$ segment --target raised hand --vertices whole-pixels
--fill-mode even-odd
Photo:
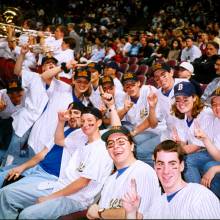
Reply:
[[[102,99],[102,100],[107,107],[109,107],[113,105],[115,105],[114,99],[112,95],[113,94],[105,93],[101,85],[99,87],[100,95]]]
[[[29,45],[27,44],[25,44],[21,46],[21,50],[20,53],[24,55],[29,51]]]
[[[6,106],[6,104],[4,100],[3,99],[2,100],[0,96],[0,112],[4,110],[5,110]]]
[[[173,141],[178,142],[180,142],[181,141],[177,131],[176,127],[172,127],[171,137]]]
[[[127,111],[129,111],[132,107],[134,103],[132,102],[129,95],[126,95],[124,105],[124,109]]]
[[[198,122],[196,120],[194,123],[194,133],[195,137],[203,141],[203,140],[207,138],[207,137],[206,133],[202,130]]]
[[[136,214],[138,210],[140,204],[140,200],[141,200],[139,195],[137,193],[137,188],[135,179],[131,179],[130,187],[130,191],[125,194],[122,198],[122,203],[123,207],[126,211],[127,214],[131,213],[135,213]]]
[[[148,104],[149,102],[149,107],[155,108],[156,105],[158,101],[158,98],[155,92],[153,92],[152,86],[148,86],[150,87],[150,92],[148,96],[147,95]]]
[[[71,115],[72,103],[67,110],[58,112],[58,118],[60,122],[64,122],[68,121],[71,117]]]

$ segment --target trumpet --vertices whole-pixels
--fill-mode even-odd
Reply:
[[[2,32],[7,33],[7,28],[11,27],[12,28],[14,29],[15,33],[17,33],[29,35],[37,37],[38,36],[41,34],[45,37],[50,37],[55,35],[50,32],[36,31],[38,30],[28,29],[22,28],[22,27],[11,24],[4,23],[0,23],[0,30],[2,30]]]
[[[50,52],[54,52],[55,48],[51,46],[42,45],[38,44],[33,44],[35,45],[30,45],[28,46],[29,48],[33,53],[37,53],[46,54]]]

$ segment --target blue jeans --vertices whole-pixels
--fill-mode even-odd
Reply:
[[[200,151],[202,152],[198,152],[186,155],[185,158],[185,162],[184,177],[187,182],[201,183],[201,178],[205,164],[206,164],[211,161],[215,161],[214,160],[209,154],[207,151]],[[220,165],[220,162],[219,163]]]
[[[25,162],[35,155],[35,154],[31,147],[27,146],[25,150],[26,152],[26,154],[21,155],[22,149],[27,142],[31,129],[31,127],[29,130],[25,132],[25,134],[21,137],[17,136],[13,130],[13,132],[10,144],[9,145],[8,149],[5,154],[3,159],[2,166],[5,166],[6,164],[7,159],[8,155],[10,155],[14,157],[13,163],[11,164],[19,165]]]
[[[211,182],[210,190],[215,193],[215,194],[220,200],[220,173],[219,173],[215,175]],[[220,162],[218,161],[211,161],[207,163],[203,166],[202,176],[203,175],[212,167],[215,166],[219,166],[220,164]]]
[[[150,131],[145,131],[139,134],[134,137],[133,138],[134,141],[136,146],[136,158],[148,164],[153,167],[154,167],[154,162],[152,158],[155,147],[161,142],[160,140],[160,136],[157,134]],[[123,126],[127,128],[127,129],[131,131],[132,130],[134,126],[133,126],[128,122],[122,122]]]
[[[58,179],[59,178],[46,172],[39,166],[38,165],[26,171],[30,173],[28,174],[23,178],[18,181],[4,187],[0,189],[0,219],[16,219],[18,216],[20,211],[25,209],[30,206],[35,205],[36,202],[38,198],[42,196],[46,196],[52,193],[52,189],[47,189],[41,190],[38,188],[39,184],[40,183],[44,181],[57,181]],[[32,217],[32,218],[36,218],[35,213]]]

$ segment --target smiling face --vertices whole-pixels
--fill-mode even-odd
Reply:
[[[56,64],[53,60],[49,60],[45,62],[42,66],[42,71],[44,72],[48,70],[52,69],[57,66],[56,65]]]
[[[165,192],[168,193],[175,192],[178,188],[182,181],[181,174],[181,173],[184,169],[184,163],[179,160],[177,152],[171,152],[163,151],[164,150],[157,152],[157,154],[155,164],[155,170],[160,181],[162,185]]]
[[[185,96],[176,96],[175,99],[176,107],[179,111],[181,113],[188,115],[190,115],[192,111],[194,102],[196,101],[196,98],[192,96],[189,97]]]
[[[211,102],[212,110],[215,116],[216,117],[220,119],[220,96],[215,96],[217,97],[212,98]]]
[[[128,139],[128,138],[125,134],[119,133],[114,133],[109,136],[107,141],[106,144],[107,149],[117,169],[119,169],[129,165],[131,160],[135,159],[134,158],[133,152],[134,148],[134,144],[131,144]]]
[[[84,113],[83,115],[82,113],[81,122],[81,128],[82,130],[88,137],[93,135],[93,134],[99,130],[99,127],[101,124],[102,123],[101,120],[97,120],[97,118],[92,114],[88,113]]]
[[[76,109],[72,109],[71,111],[70,109],[70,120],[69,118],[68,123],[69,127],[74,128],[80,127],[81,125],[81,111],[80,111]]]
[[[173,77],[173,73],[171,72],[165,71],[167,70],[159,69],[161,70],[156,70],[154,73],[154,79],[160,87],[161,87],[163,92],[167,92],[171,89],[172,89],[174,82]]]
[[[123,83],[124,91],[131,97],[138,98],[140,93],[140,81],[129,80]]]
[[[74,87],[77,92],[78,93],[82,93],[86,92],[89,88],[90,86],[90,82],[86,79],[83,77],[79,77],[81,78],[78,78],[74,80],[73,81]]]

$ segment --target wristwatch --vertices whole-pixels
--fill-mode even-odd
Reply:
[[[98,214],[100,219],[102,219],[101,213],[102,214],[105,210],[105,208],[102,208],[98,210]]]

